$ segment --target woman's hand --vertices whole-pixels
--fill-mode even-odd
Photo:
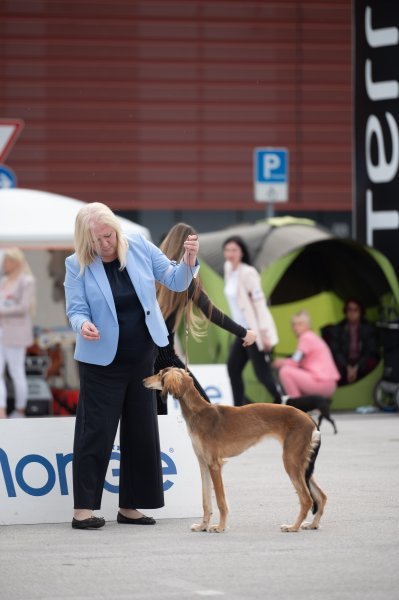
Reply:
[[[348,383],[352,383],[356,381],[357,377],[357,366],[352,366],[348,365],[347,368],[347,379]]]
[[[198,253],[199,249],[199,243],[197,235],[189,235],[184,243],[185,252],[183,257],[183,261],[190,266],[195,266]]]
[[[276,369],[280,369],[285,363],[286,362],[284,358],[277,358],[279,359],[275,359],[272,363],[272,367]]]
[[[270,342],[268,334],[266,330],[261,330],[260,335],[261,333],[261,338],[262,348],[264,352],[269,352],[272,350],[272,346]]]
[[[82,337],[87,340],[90,341],[95,341],[100,339],[100,335],[99,331],[94,324],[88,321],[86,321],[82,324],[81,333]]]
[[[244,338],[242,338],[243,340],[243,346],[246,347],[252,345],[255,341],[257,336],[255,332],[252,330],[247,330],[247,332]]]

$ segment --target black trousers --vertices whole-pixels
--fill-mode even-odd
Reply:
[[[281,398],[272,374],[270,363],[265,360],[265,353],[260,351],[255,343],[247,348],[242,345],[242,340],[237,338],[231,348],[227,364],[228,372],[231,384],[234,404],[236,406],[240,406],[246,403],[242,373],[248,361],[251,360],[253,365],[254,371],[257,378],[267,389],[272,396],[274,401],[281,402]]]
[[[152,374],[155,354],[155,346],[151,346],[143,355],[133,361],[115,361],[106,367],[79,362],[80,384],[80,394],[77,410],[75,430],[73,464],[74,507],[96,510],[100,508],[104,483],[119,421],[120,419],[120,461],[119,504],[120,508],[158,508],[164,506],[162,470],[158,425],[154,392],[144,387],[142,382],[143,378]]]

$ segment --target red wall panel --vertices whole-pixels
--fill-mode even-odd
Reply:
[[[6,162],[15,170],[21,187],[34,187],[92,201],[107,201],[114,209],[131,210],[149,209],[260,210],[252,197],[252,157],[255,146],[284,146],[290,150],[290,202],[284,206],[290,212],[310,210],[351,210],[351,0],[290,1],[286,0],[68,0],[3,0],[1,6],[0,117],[23,118],[26,127]]]

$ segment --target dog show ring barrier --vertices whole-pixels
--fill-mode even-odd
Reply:
[[[0,419],[0,525],[54,523],[70,522],[72,518],[73,502],[72,473],[72,452],[75,421],[74,417]],[[202,514],[201,495],[201,481],[198,462],[194,453],[178,403],[172,398],[168,398],[168,415],[158,417],[159,423],[165,504],[163,508],[150,511],[156,519],[197,517]],[[232,404],[229,381],[224,365],[195,365],[190,368],[199,379],[214,403]],[[119,436],[118,431],[108,467],[100,513],[107,520],[115,520],[118,508]]]

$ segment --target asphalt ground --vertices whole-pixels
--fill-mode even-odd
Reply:
[[[283,468],[279,443],[267,440],[228,462],[224,468],[224,478],[231,511],[228,530],[223,534],[190,532],[191,519],[162,519],[154,526],[126,526],[111,522],[98,531],[71,530],[71,524],[4,526],[0,528],[0,600],[160,599],[165,600],[210,597],[238,600],[260,599],[287,600],[337,599],[342,600],[396,600],[399,596],[399,526],[399,414],[361,414],[334,414],[339,432],[334,436],[329,422],[322,423],[322,444],[315,470],[316,480],[329,497],[320,530],[295,533],[281,533],[279,525],[294,519],[298,506],[297,497]]]

